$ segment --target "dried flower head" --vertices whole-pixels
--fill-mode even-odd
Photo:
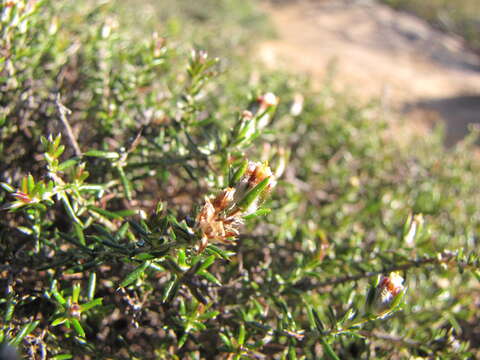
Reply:
[[[239,227],[242,223],[242,219],[235,214],[231,215],[225,212],[228,203],[227,196],[224,191],[211,201],[207,198],[204,205],[198,214],[196,220],[197,228],[201,234],[201,239],[200,252],[207,246],[209,242],[215,242],[228,243],[230,239],[234,238],[239,235]]]
[[[258,204],[262,202],[275,184],[272,172],[268,165],[264,163],[247,162],[245,166],[241,168],[240,180],[236,183],[234,187],[229,187],[223,190],[212,199],[206,198],[205,203],[199,212],[196,218],[196,228],[201,237],[200,252],[211,242],[229,243],[239,235],[239,229],[243,222],[243,217],[256,211]]]

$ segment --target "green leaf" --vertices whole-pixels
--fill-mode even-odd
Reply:
[[[81,226],[77,223],[73,223],[73,226],[75,234],[78,240],[79,244],[84,245],[82,246],[86,245],[85,238],[82,226]]]
[[[151,233],[146,224],[144,223],[139,224],[138,222],[132,220],[128,220],[129,224],[133,227],[134,231],[135,231],[141,235],[146,236],[150,234]]]
[[[11,342],[12,345],[17,346],[18,346],[23,339],[23,338],[29,334],[37,327],[40,322],[38,320],[31,323],[27,324],[24,325],[15,337]]]
[[[296,351],[296,347],[292,345],[290,345],[288,349],[288,355],[289,355],[288,359],[291,360],[297,360]]]
[[[238,341],[237,339],[238,344],[242,346],[243,345],[245,341],[246,333],[244,324],[241,324],[239,328]]]
[[[91,205],[90,204],[87,208],[90,210],[95,212],[107,218],[112,219],[122,219],[122,217],[113,212]]]
[[[101,305],[102,305],[103,298],[98,298],[81,305],[80,307],[82,312],[87,311],[94,307]]]
[[[118,165],[117,169],[123,186],[124,190],[125,197],[130,201],[132,198],[131,184],[126,175],[122,167]]]
[[[188,338],[188,332],[185,332],[182,336],[178,342],[178,348],[184,347],[183,346]]]
[[[327,308],[327,313],[326,313],[329,320],[332,328],[335,328],[337,323],[337,318],[334,307],[330,305]]]
[[[166,287],[162,298],[162,303],[167,303],[174,297],[180,286],[180,284],[177,279],[174,279],[169,282]]]
[[[201,271],[197,274],[203,277],[209,281],[219,286],[223,285],[222,284],[215,276],[210,273],[206,271]]]
[[[230,339],[229,338],[229,337],[222,333],[219,333],[219,335],[221,339],[228,349],[230,351],[232,351],[234,348]]]
[[[96,207],[96,206],[91,205],[87,207],[88,209],[97,213],[107,218],[112,219],[122,219],[127,216],[133,216],[137,214],[138,213],[134,210],[127,209],[113,212],[111,211]]]
[[[12,298],[12,294],[9,294],[8,297],[5,313],[4,317],[4,321],[7,323],[10,322],[13,316],[15,308],[15,304]]]
[[[64,192],[60,193],[59,194],[59,195],[61,199],[67,213],[73,221],[77,223],[83,227],[83,225],[79,218],[76,215],[74,210],[73,209],[67,196]]]
[[[35,182],[33,177],[30,173],[27,178],[27,194],[32,194],[35,187]]]
[[[234,184],[237,184],[241,178],[245,173],[247,169],[248,165],[248,160],[244,160],[236,171],[231,178],[229,182],[229,186],[232,187],[236,185]]]
[[[136,254],[134,258],[137,260],[143,261],[147,260],[151,260],[156,258],[155,255],[152,254],[148,252],[144,252]]]
[[[57,281],[53,279],[50,290],[53,295],[58,302],[62,305],[66,305],[66,301],[64,297],[58,292],[57,285]]]
[[[312,309],[312,313],[314,320],[315,325],[319,332],[323,332],[325,328],[325,327],[318,314],[316,310],[314,309]]]
[[[56,355],[51,358],[53,360],[67,360],[73,358],[73,355],[69,354],[58,354],[60,355]]]
[[[217,317],[220,313],[219,311],[209,311],[205,313],[204,313],[197,318],[200,320],[204,320],[213,319]]]
[[[326,355],[332,360],[340,360],[340,359],[335,353],[333,349],[330,345],[325,339],[326,338],[321,338],[320,340]]]
[[[235,255],[235,253],[230,251],[221,249],[215,245],[209,244],[206,249],[206,252],[210,254],[214,254],[226,260],[227,260],[231,259],[229,258]]]
[[[309,305],[305,304],[307,312],[307,316],[310,324],[310,330],[315,330],[317,327],[313,313],[312,309]],[[319,328],[318,330],[321,332],[321,331]]]
[[[133,271],[121,282],[119,286],[120,288],[125,287],[129,285],[135,281],[144,274],[145,270],[149,267],[150,263],[150,261],[146,260],[143,264],[139,266]]]
[[[243,217],[244,220],[250,220],[254,218],[259,216],[263,216],[269,214],[271,211],[271,209],[267,208],[261,208],[256,211]]]
[[[63,152],[64,152],[65,148],[65,146],[64,145],[60,145],[55,151],[53,154],[54,157],[56,158],[60,157]]]
[[[15,192],[15,188],[14,188],[10,185],[6,183],[2,182],[0,182],[0,186],[6,191],[10,193],[11,193]]]
[[[108,229],[107,230],[104,226],[97,224],[92,224],[92,227],[96,230],[104,237],[105,237],[111,241],[114,242],[116,242],[116,240],[114,236],[110,233]]]
[[[73,327],[76,332],[80,337],[85,338],[86,336],[85,332],[83,328],[78,319],[74,318],[73,318],[69,320],[73,326]]]
[[[58,170],[60,171],[64,171],[69,168],[75,165],[78,161],[77,159],[70,159],[63,162],[58,165]]]
[[[51,326],[57,326],[66,322],[69,319],[66,317],[60,317],[56,319],[51,323]]]
[[[213,255],[210,256],[202,262],[198,269],[197,269],[196,273],[198,273],[204,270],[205,270],[213,264],[215,260],[215,256]]]
[[[90,150],[84,153],[85,156],[93,157],[97,157],[107,159],[116,159],[120,158],[120,155],[119,154],[115,152],[111,152],[96,150]]]
[[[126,222],[122,224],[122,225],[119,229],[116,235],[116,239],[119,240],[125,237],[129,228],[129,224],[130,223]]]
[[[80,283],[79,285],[78,283],[73,285],[72,300],[73,303],[78,303],[79,299],[80,292],[81,288],[80,287]]]
[[[400,293],[395,296],[394,300],[393,300],[390,308],[393,310],[398,310],[402,303],[407,289],[405,287]]]
[[[179,249],[178,252],[177,257],[178,261],[178,265],[182,267],[186,267],[187,266],[186,259],[186,254],[184,249]]]
[[[61,134],[59,133],[55,138],[53,141],[53,146],[56,150],[59,147],[61,139]]]
[[[250,206],[252,204],[258,199],[267,187],[270,181],[270,177],[267,177],[248,192],[247,193],[244,197],[238,204],[238,208],[242,210],[247,210]]]
[[[91,274],[90,272],[88,284],[87,297],[89,300],[93,300],[94,298],[95,291],[96,285],[96,274],[97,273],[93,272]]]

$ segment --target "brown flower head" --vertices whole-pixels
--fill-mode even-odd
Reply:
[[[229,243],[239,236],[239,229],[243,222],[243,217],[254,212],[260,202],[264,200],[266,196],[275,184],[272,173],[268,165],[262,163],[248,162],[240,179],[234,187],[229,187],[219,192],[212,200],[208,198],[196,217],[196,227],[197,231],[201,237],[200,252],[211,242]]]

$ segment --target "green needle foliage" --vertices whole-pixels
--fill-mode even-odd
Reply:
[[[322,91],[314,91],[305,79],[265,70],[251,59],[252,39],[265,32],[265,26],[249,1],[177,1],[129,3],[13,0],[1,2],[0,9],[0,203],[0,355],[17,348],[22,357],[34,359],[321,359],[475,358],[480,355],[478,306],[479,286],[478,233],[480,229],[478,178],[480,166],[475,150],[476,132],[452,149],[444,150],[440,133],[401,146],[391,137],[375,103],[362,105],[348,95],[336,93],[326,84]],[[131,11],[145,14],[141,25],[132,20]]]

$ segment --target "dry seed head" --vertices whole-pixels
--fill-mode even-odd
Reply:
[[[271,179],[266,188],[245,208],[238,205],[242,200],[246,199],[250,191],[267,178],[272,179],[274,175],[266,163],[249,162],[245,171],[239,182],[233,187],[228,187],[217,194],[213,199],[206,198],[205,203],[199,212],[196,218],[196,231],[201,237],[200,252],[211,242],[229,243],[239,235],[239,229],[243,222],[243,216],[251,213],[255,211],[259,202],[263,201],[266,195],[276,183]]]
[[[214,199],[213,203],[207,198],[204,206],[203,206],[196,219],[197,228],[200,232],[202,237],[202,244],[205,243],[205,247],[208,241],[228,243],[230,239],[239,235],[238,229],[242,222],[240,216],[228,216],[220,213],[230,204],[234,189],[230,188],[221,193]]]
[[[235,189],[230,187],[221,191],[215,198],[212,203],[213,206],[216,212],[219,212],[224,210],[228,208],[232,203],[234,198],[235,190]]]

